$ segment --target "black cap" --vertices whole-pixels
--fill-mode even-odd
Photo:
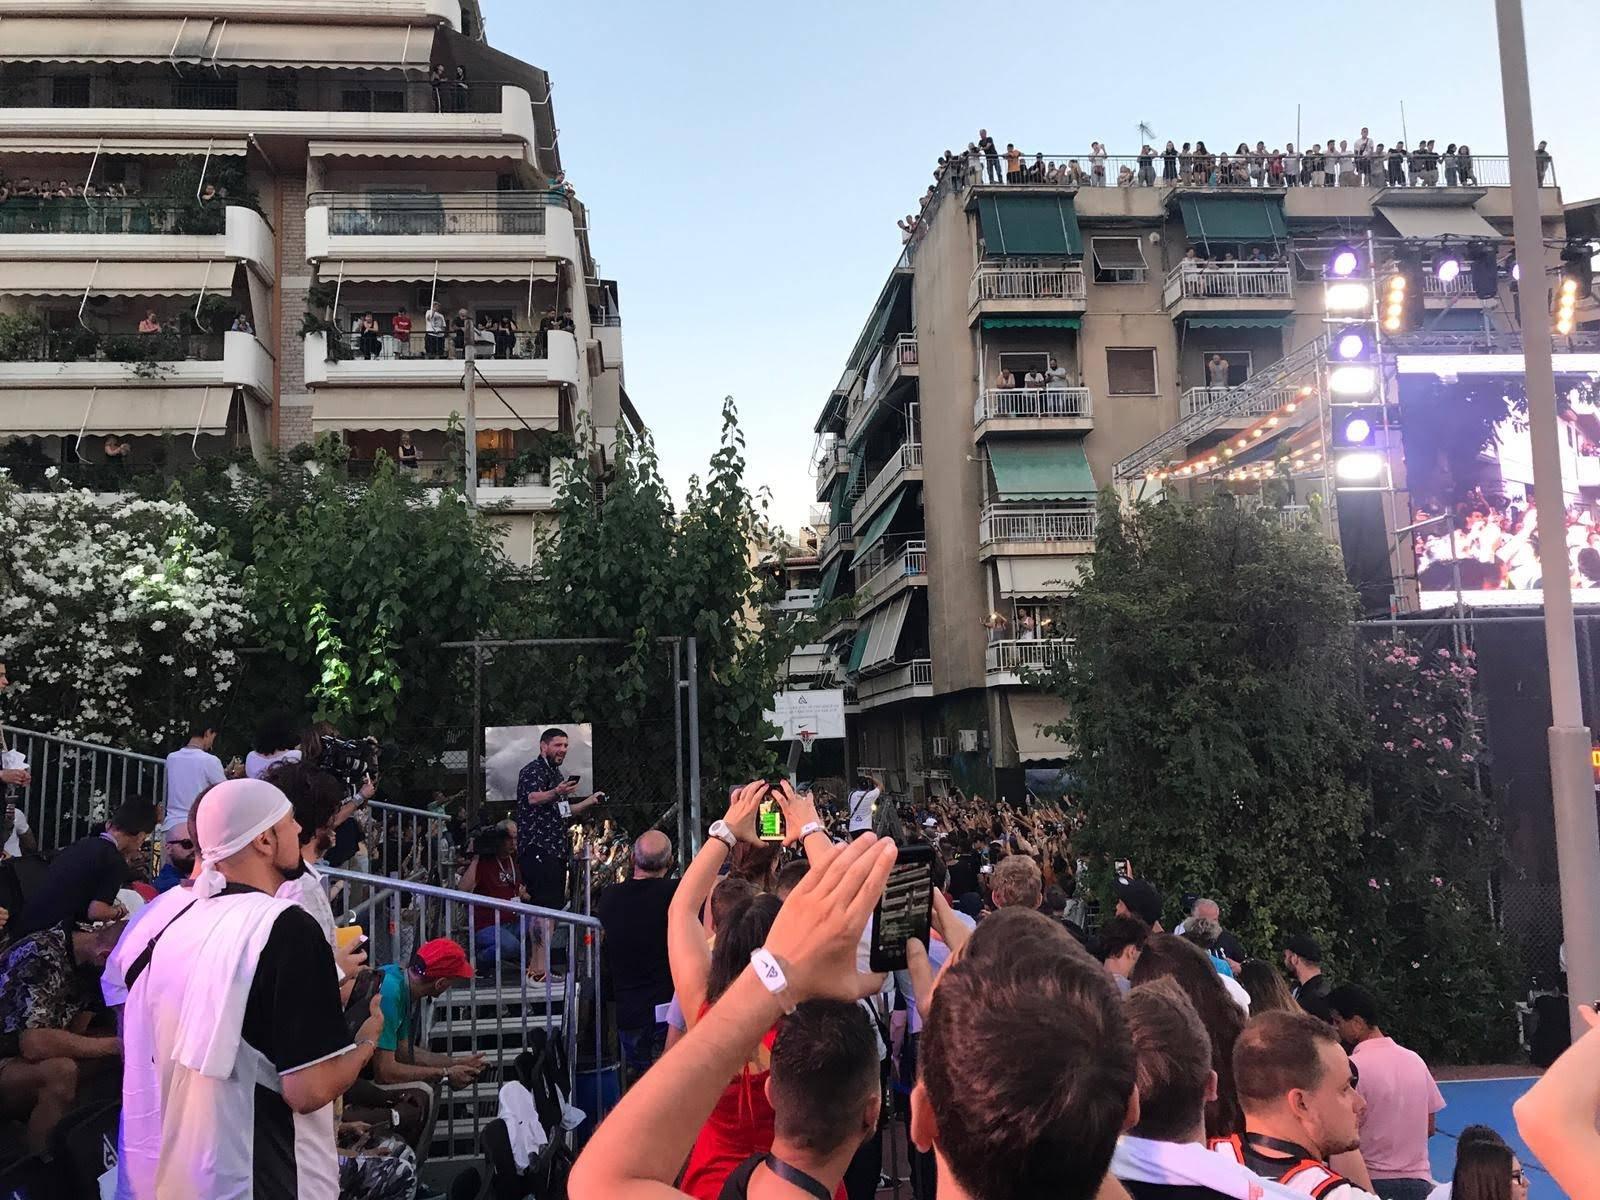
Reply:
[[[1114,883],[1115,896],[1134,914],[1153,927],[1160,921],[1163,906],[1162,897],[1152,884],[1143,879],[1136,879],[1119,876]]]
[[[1288,938],[1285,944],[1285,949],[1308,962],[1321,964],[1322,959],[1322,950],[1317,941],[1305,934],[1297,934]]]

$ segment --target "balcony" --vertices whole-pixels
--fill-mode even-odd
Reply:
[[[808,613],[818,606],[817,601],[820,589],[814,588],[799,589],[791,588],[786,591],[783,597],[766,606],[771,612],[790,614]]]
[[[875,401],[903,378],[915,378],[918,374],[918,345],[915,333],[904,333],[897,336],[896,341],[882,348],[870,366],[864,387],[864,395],[868,401]]]
[[[852,522],[844,521],[832,526],[823,541],[819,553],[819,565],[825,563],[835,554],[844,549],[853,547],[854,538]]]
[[[997,555],[1086,554],[1093,552],[1095,533],[1095,510],[1084,505],[1016,505],[999,502],[984,505],[980,518],[979,551],[980,559]]]
[[[378,335],[365,346],[360,333],[342,334],[337,358],[329,360],[325,333],[308,334],[305,339],[305,381],[308,386],[350,386],[354,385],[460,387],[465,367],[463,360],[428,356],[425,335],[414,330],[404,341],[391,335]],[[492,384],[520,386],[578,384],[580,365],[575,335],[562,331],[549,331],[546,355],[536,356],[532,334],[522,333],[512,358],[479,357],[475,360],[483,379]]]
[[[864,563],[855,566],[856,594],[859,600],[857,615],[861,616],[909,586],[926,583],[928,570],[927,542],[921,538],[906,541],[899,549],[872,554]]]
[[[1300,388],[1287,386],[1260,389],[1253,393],[1241,411],[1225,418],[1221,424],[1212,428],[1231,428],[1242,427],[1277,411],[1297,396]],[[1199,387],[1186,389],[1181,396],[1180,405],[1182,417],[1187,418],[1196,414],[1212,410],[1225,401],[1233,399],[1245,385],[1236,388],[1220,387]]]
[[[259,212],[240,206],[163,198],[55,198],[13,197],[0,207],[0,261],[35,262],[195,262],[232,260],[247,262],[261,278],[271,281],[275,259],[273,231]]]
[[[915,659],[874,675],[860,678],[856,683],[857,702],[862,710],[914,698],[931,698],[933,694],[933,676],[931,659]]]
[[[1084,272],[1078,264],[1050,266],[1015,267],[990,262],[981,263],[972,277],[969,287],[969,324],[976,322],[981,315],[1060,313],[1079,314],[1086,310],[1086,289]]]
[[[306,214],[306,261],[381,260],[435,261],[440,260],[548,260],[579,261],[579,249],[572,212],[561,194],[510,191],[429,194],[313,193]]]
[[[360,6],[346,9],[328,5],[325,0],[209,0],[204,9],[205,16],[216,19],[331,22],[366,24],[441,24],[462,33],[462,0],[368,0]],[[105,18],[104,0],[0,0],[0,15]],[[120,17],[195,17],[196,10],[192,0],[118,0],[116,15]]]
[[[986,686],[1022,685],[1029,682],[1031,673],[1042,671],[1057,662],[1070,658],[1073,652],[1073,640],[1066,638],[1048,638],[1044,639],[1008,639],[990,643],[986,649]]]
[[[623,360],[621,316],[610,315],[603,318],[591,320],[591,335],[598,343],[601,349],[603,369],[612,369],[620,367]]]
[[[1061,432],[1085,432],[1093,428],[1091,395],[1089,389],[1081,387],[987,389],[979,394],[974,407],[974,437],[978,441],[991,434]]]
[[[1463,269],[1454,279],[1448,282],[1441,281],[1430,271],[1423,275],[1423,292],[1425,304],[1442,307],[1447,305],[1460,308],[1483,308],[1494,301],[1479,298],[1476,294],[1470,270]]]
[[[851,512],[855,519],[864,521],[902,482],[922,480],[922,443],[905,443],[894,452],[866,486]]]
[[[1181,263],[1167,277],[1164,289],[1164,306],[1174,316],[1215,312],[1253,312],[1286,313],[1293,311],[1291,270],[1284,264],[1230,263]]]
[[[847,473],[849,468],[849,454],[846,446],[842,441],[828,440],[823,443],[823,447],[815,462],[815,468],[817,488],[816,493],[818,499],[825,495],[834,482],[836,475]]]

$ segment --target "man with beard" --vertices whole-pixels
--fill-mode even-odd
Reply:
[[[577,776],[567,777],[562,768],[570,742],[564,730],[549,727],[540,734],[540,755],[525,765],[519,773],[515,804],[520,871],[532,905],[559,910],[565,906],[569,846],[566,834],[567,823],[604,799],[602,792],[575,803],[570,800],[577,788]],[[548,941],[547,921],[534,922],[535,940],[529,951],[530,975],[542,978],[544,962],[539,943]]]
[[[128,995],[122,1024],[127,1063],[142,1066],[124,1073],[124,1153],[118,1162],[118,1196],[147,1200],[246,1200],[336,1200],[339,1189],[332,1102],[352,1084],[370,1059],[383,1025],[377,1001],[353,1042],[345,1028],[332,952],[315,918],[276,892],[306,870],[291,803],[278,788],[262,780],[237,779],[208,790],[195,826],[204,870],[190,891],[196,899],[156,931],[127,973]]]
[[[323,877],[316,868],[336,842],[334,820],[343,801],[342,784],[336,776],[299,761],[282,761],[271,766],[263,777],[265,781],[279,788],[290,801],[297,825],[304,872],[287,879],[276,895],[299,905],[315,918],[334,953],[338,980],[342,985],[366,963],[367,953],[354,947],[341,951],[335,944],[333,912]]]
[[[152,882],[157,893],[164,893],[179,886],[191,877],[196,860],[195,845],[187,825],[182,829],[170,830],[164,845],[166,861]]]

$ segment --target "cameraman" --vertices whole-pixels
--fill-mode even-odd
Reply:
[[[302,761],[313,767],[339,776],[344,782],[347,797],[333,818],[334,842],[325,857],[326,865],[364,872],[369,871],[368,832],[363,811],[376,794],[377,743],[371,737],[362,742],[346,741],[330,722],[320,722],[312,726],[302,744]]]
[[[488,826],[475,834],[472,856],[457,885],[459,890],[502,900],[527,900],[516,858],[515,824],[509,821],[503,824]],[[523,950],[517,914],[486,906],[473,906],[469,909],[477,970],[480,975],[493,974],[497,967],[520,963]]]

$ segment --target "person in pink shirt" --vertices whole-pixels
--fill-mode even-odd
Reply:
[[[1352,984],[1343,984],[1331,990],[1326,1001],[1340,1039],[1350,1050],[1351,1060],[1358,1072],[1358,1089],[1367,1106],[1360,1126],[1360,1149],[1378,1195],[1385,1200],[1424,1200],[1433,1188],[1427,1142],[1435,1131],[1436,1113],[1446,1104],[1423,1058],[1386,1036],[1380,1026],[1377,1001],[1367,990]]]

